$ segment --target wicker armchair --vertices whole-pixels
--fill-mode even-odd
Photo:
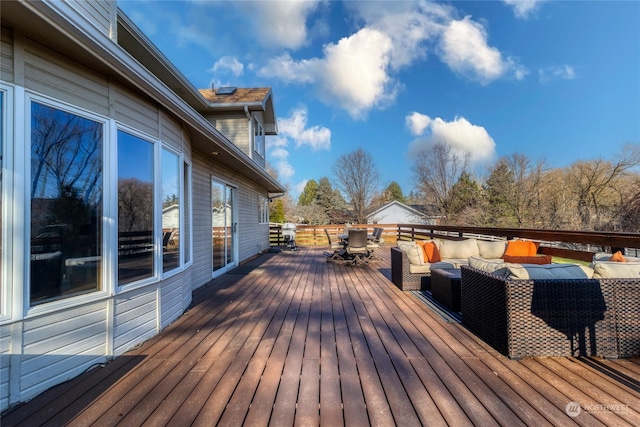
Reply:
[[[429,273],[411,273],[409,269],[409,260],[405,252],[402,251],[396,247],[391,247],[391,264],[392,282],[399,288],[404,291],[430,290],[431,288],[430,284],[431,274]]]
[[[502,354],[515,359],[530,356],[564,356],[595,355],[605,357],[618,357],[618,339],[616,333],[616,309],[614,280],[583,279],[561,280],[551,280],[503,279],[467,266],[461,266],[461,304],[463,324]]]

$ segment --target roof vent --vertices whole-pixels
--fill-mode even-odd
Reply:
[[[237,87],[221,87],[216,90],[216,95],[231,95],[235,93],[237,89]]]

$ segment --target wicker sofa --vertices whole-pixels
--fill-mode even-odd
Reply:
[[[470,266],[461,266],[461,307],[463,324],[502,354],[514,359],[531,356],[572,356],[585,355],[611,358],[640,356],[640,278],[590,278],[534,280],[509,278],[492,274]]]
[[[508,256],[506,252],[508,241],[488,241],[473,239],[461,239],[455,240],[438,238],[429,241],[436,243],[442,259],[438,262],[432,263],[417,260],[415,255],[411,258],[411,252],[407,248],[391,247],[391,268],[392,282],[402,290],[406,291],[431,290],[431,269],[458,269],[462,265],[467,265],[469,257],[480,257],[491,260],[504,261]],[[546,264],[551,262],[551,257],[544,255],[535,255],[526,257],[515,257],[513,262],[524,262]],[[416,242],[410,241],[398,241],[398,246],[416,244]],[[533,254],[538,249],[534,245]],[[533,246],[533,242],[527,242]]]

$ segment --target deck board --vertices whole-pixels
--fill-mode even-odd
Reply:
[[[562,358],[527,358],[513,361],[497,353],[459,323],[449,322],[410,293],[400,291],[390,281],[388,248],[379,250],[382,259],[367,266],[353,267],[324,262],[323,248],[301,248],[297,251],[264,255],[252,261],[241,271],[220,277],[195,292],[192,307],[161,334],[111,362],[45,392],[2,416],[2,426],[71,425],[221,425],[225,426],[310,425],[334,426],[391,425],[562,425],[640,425],[640,359]],[[585,409],[574,419],[564,411],[570,402],[577,402]]]

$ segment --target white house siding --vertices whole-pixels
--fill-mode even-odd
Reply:
[[[139,344],[152,337],[158,332],[157,309],[157,287],[154,285],[117,295],[114,299],[114,328],[113,333],[114,337],[113,350],[115,356],[120,355],[129,349]]]
[[[236,116],[232,117],[225,117],[215,116],[215,125],[217,129],[238,147],[251,158],[250,145],[249,126],[250,122],[244,114],[240,117]]]
[[[9,385],[10,365],[11,343],[11,327],[7,325],[0,326],[0,408],[5,408],[9,406]]]
[[[161,133],[161,138],[163,143],[179,151],[183,149],[183,142],[182,130],[180,124],[174,118],[163,111],[160,115]]]
[[[108,83],[105,77],[77,63],[73,62],[58,54],[29,39],[25,39],[25,60],[24,65],[25,87],[71,104],[75,106],[89,110],[102,115],[108,115]],[[23,64],[17,64],[18,68]]]
[[[382,209],[370,218],[368,220],[370,223],[374,221],[378,223],[385,224],[429,224],[432,220],[426,218],[402,207],[401,205],[392,204]]]
[[[153,137],[159,137],[159,114],[157,105],[132,93],[121,87],[114,85],[115,120],[145,133]]]
[[[90,23],[94,25],[97,30],[110,37],[110,32],[115,16],[117,5],[115,1],[99,0],[94,0],[90,1],[82,0],[73,0],[68,3],[82,14]]]
[[[184,310],[183,305],[183,273],[179,273],[163,281],[160,290],[161,314],[160,312],[161,330],[167,326],[183,313]]]
[[[47,388],[74,377],[92,366],[106,361],[106,334],[107,326],[106,305],[105,301],[101,301],[25,320],[23,324],[22,349],[22,359],[20,365],[20,399],[27,399]]]
[[[13,62],[13,33],[8,29],[2,27],[0,34],[1,39],[0,42],[0,75],[4,81],[14,81]]]
[[[191,269],[193,287],[194,289],[210,281],[212,274],[212,268],[211,211],[211,175],[214,171],[212,163],[205,158],[201,153],[193,152],[192,181],[192,199],[193,231],[192,235],[193,245],[193,265]]]

